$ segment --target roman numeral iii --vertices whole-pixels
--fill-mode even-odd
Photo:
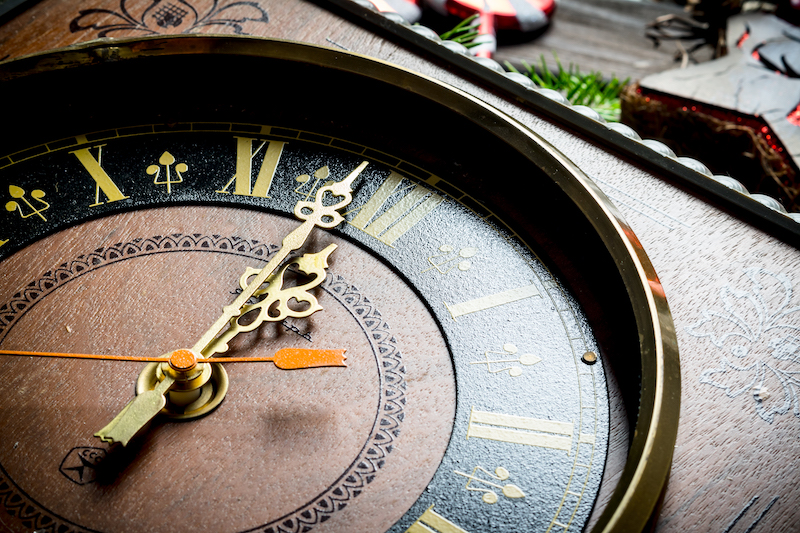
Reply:
[[[414,185],[405,189],[408,193],[379,216],[373,220],[381,207],[386,203],[390,196],[404,190],[397,191],[404,177],[393,171],[380,187],[361,208],[350,224],[390,246],[433,210],[443,201],[443,197],[419,185]]]

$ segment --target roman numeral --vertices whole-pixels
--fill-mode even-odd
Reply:
[[[284,147],[287,142],[261,140],[259,144],[253,149],[256,139],[244,137],[234,137],[237,141],[236,158],[236,168],[233,176],[218,193],[231,194],[227,189],[234,182],[233,195],[268,198],[269,191]],[[265,146],[266,148],[254,185],[252,181],[253,161]]]
[[[547,420],[481,411],[472,408],[468,427],[467,438],[479,438],[516,444],[557,449],[569,452],[572,444],[573,428],[573,423]]]
[[[445,303],[445,305],[454,320],[463,315],[485,310],[524,299],[541,295],[534,284],[504,291],[453,305]]]
[[[85,148],[69,152],[74,154],[96,183],[94,203],[90,204],[89,207],[93,207],[101,205],[107,202],[100,201],[100,192],[102,191],[109,203],[130,198],[123,194],[119,188],[101,166],[102,156],[102,147],[106,145],[96,146],[97,150],[97,159],[92,155],[89,148]]]
[[[404,533],[468,533],[468,532],[440,515],[433,510],[432,504]]]
[[[372,220],[383,205],[400,185],[404,178],[396,172],[392,172],[380,187],[361,208],[350,224],[390,246],[400,237],[406,233],[444,200],[441,196],[419,185],[407,188],[408,193],[378,217]]]

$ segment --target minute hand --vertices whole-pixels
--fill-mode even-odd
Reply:
[[[283,239],[282,246],[275,255],[242,291],[234,301],[223,308],[223,313],[205,334],[197,341],[192,350],[201,354],[229,322],[233,318],[240,315],[243,308],[255,293],[293,251],[297,250],[304,244],[314,227],[333,228],[345,219],[337,210],[348,205],[352,200],[352,183],[369,163],[365,160],[343,180],[320,188],[316,193],[314,202],[303,201],[296,204],[294,211],[295,215],[304,222]],[[323,202],[327,193],[337,197],[343,197],[337,203],[325,206]]]

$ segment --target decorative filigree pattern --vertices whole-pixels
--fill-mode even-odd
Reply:
[[[795,417],[800,418],[800,323],[800,305],[794,301],[792,283],[786,275],[774,273],[762,268],[745,268],[743,280],[746,290],[737,290],[728,285],[720,289],[719,300],[722,308],[701,311],[702,318],[686,330],[692,336],[708,338],[716,347],[726,350],[717,367],[704,370],[699,381],[720,388],[732,399],[746,393],[752,394],[756,411],[763,420],[772,423],[776,415],[782,415],[792,411]]]
[[[256,297],[257,301],[242,306],[240,315],[230,318],[229,327],[203,350],[204,355],[208,357],[228,350],[228,342],[241,332],[253,331],[266,321],[275,322],[283,322],[287,317],[300,318],[307,317],[322,309],[312,291],[326,279],[327,258],[337,246],[331,245],[316,253],[308,253],[292,259],[267,278],[265,283],[254,291],[251,298]],[[285,275],[291,269],[304,273],[311,279],[305,282],[290,286],[285,285]],[[248,267],[240,279],[240,289],[246,291],[253,278],[257,278],[263,269]],[[289,305],[290,301],[295,302],[295,308]]]
[[[371,345],[380,379],[381,396],[370,435],[356,458],[335,483],[305,506],[271,523],[258,526],[250,530],[266,533],[284,533],[307,532],[316,524],[326,521],[332,513],[345,508],[350,500],[358,495],[372,482],[393,449],[404,419],[405,393],[405,370],[397,341],[390,329],[370,300],[339,276],[329,274],[320,287],[346,308],[366,333]],[[48,294],[67,283],[94,269],[121,261],[159,253],[186,252],[211,252],[235,254],[265,261],[280,247],[234,237],[173,234],[121,243],[83,255],[48,272],[13,296],[12,300],[0,307],[0,343],[19,319]],[[0,509],[23,520],[25,525],[36,531],[55,531],[66,533],[86,530],[54,516],[24,495],[0,469]]]
[[[34,531],[69,533],[76,531],[67,525],[60,526],[56,530],[56,524],[53,518],[38,506],[30,502],[28,498],[22,496],[15,486],[8,482],[0,472],[0,508],[4,509],[7,513],[21,520],[24,526],[28,527]]]
[[[70,31],[74,33],[82,31],[96,31],[98,37],[119,36],[120,31],[129,36],[186,33],[195,33],[205,29],[210,29],[217,33],[232,33],[245,35],[253,32],[247,30],[251,25],[268,22],[268,15],[265,9],[260,6],[258,1],[200,0],[151,0],[150,4],[143,2],[138,3],[120,0],[119,10],[93,8],[80,11],[78,16],[70,22]]]

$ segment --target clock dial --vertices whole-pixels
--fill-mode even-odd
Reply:
[[[176,519],[187,521],[200,515],[206,531],[243,530],[277,521],[303,520],[303,512],[319,520],[363,490],[393,496],[381,506],[410,506],[389,489],[396,484],[421,493],[445,448],[450,432],[454,392],[449,353],[421,300],[384,265],[346,240],[332,239],[340,244],[330,274],[317,296],[324,310],[312,317],[270,324],[231,342],[231,356],[271,355],[281,348],[347,349],[347,367],[285,371],[266,363],[243,363],[226,367],[232,385],[223,403],[207,417],[185,423],[157,420],[125,448],[110,446],[93,437],[129,400],[143,363],[24,359],[2,360],[10,385],[18,391],[13,409],[4,409],[3,427],[5,454],[2,463],[9,479],[47,516],[90,530],[165,529]],[[261,240],[290,230],[293,221],[261,213],[231,213],[231,209],[193,207],[128,213],[80,225],[39,242],[5,261],[15,270],[46,249],[59,254],[52,270],[36,280],[36,288],[47,287],[5,329],[2,347],[110,353],[164,353],[199,336],[234,295],[239,276],[247,266],[259,266],[277,246]],[[389,311],[370,298],[378,285],[402,300],[407,312],[391,325]],[[248,240],[214,234],[238,219],[261,238]],[[85,466],[75,455],[86,450],[104,450],[105,461]],[[40,373],[57,374],[67,385],[42,390]],[[100,244],[110,232],[123,239],[108,246],[92,246],[85,255],[74,250],[88,243]],[[240,510],[235,513],[209,513],[205,491],[217,505]],[[155,235],[166,228],[176,229],[175,218],[195,233]],[[364,512],[365,527],[383,530],[391,513],[369,522]],[[413,376],[414,408],[406,411],[407,381]],[[402,438],[421,442],[422,448],[400,446]],[[136,513],[134,524],[118,521],[130,512]],[[58,434],[58,438],[41,439],[42,432]],[[174,479],[191,479],[177,489]],[[359,284],[347,281],[359,272]],[[32,299],[35,289],[20,295]],[[175,312],[176,304],[190,311]]]
[[[62,100],[42,103],[36,117],[56,116],[44,131],[29,117],[17,119],[20,135],[0,170],[7,196],[2,245],[2,349],[157,356],[193,346],[237,294],[246,300],[254,272],[285,252],[301,221],[296,218],[317,197],[334,204],[336,194],[317,192],[352,178],[353,198],[340,209],[344,223],[311,230],[294,255],[324,254],[325,281],[312,283],[301,263],[290,264],[286,281],[323,308],[308,315],[299,295],[290,301],[291,316],[248,328],[258,311],[245,308],[226,351],[216,356],[270,356],[283,349],[346,351],[346,365],[284,370],[270,363],[223,363],[228,376],[228,395],[206,416],[180,423],[159,415],[124,446],[92,437],[129,403],[142,363],[10,357],[0,358],[0,372],[14,394],[0,404],[2,504],[18,528],[47,527],[86,530],[166,530],[178,523],[209,531],[382,531],[581,530],[588,521],[601,482],[609,430],[605,369],[623,363],[617,379],[631,379],[631,397],[643,396],[639,423],[651,440],[633,442],[629,475],[654,467],[635,458],[659,445],[669,450],[670,424],[651,428],[652,388],[662,400],[664,318],[649,315],[665,303],[648,292],[656,282],[617,222],[567,162],[513,122],[440,85],[368,60],[291,43],[231,39],[187,38],[130,42],[131,47],[66,51],[55,63],[48,57],[24,59],[3,71],[5,86],[22,98],[57,80],[68,88]],[[166,104],[143,91],[144,82],[119,89],[125,104],[112,114],[91,106],[85,88],[122,68],[135,81],[161,70],[181,70],[198,91]],[[277,80],[262,90],[243,90],[199,74],[215,62],[235,73],[267,69]],[[377,89],[419,109],[420,124],[364,109],[358,96]],[[653,499],[646,490],[624,480],[601,523],[624,517],[629,501]],[[476,150],[435,134],[436,124],[467,133]],[[137,391],[143,398],[156,383],[150,378]],[[108,52],[124,61],[91,60]],[[663,465],[647,480],[665,478]],[[406,91],[404,78],[415,81],[414,92]]]

